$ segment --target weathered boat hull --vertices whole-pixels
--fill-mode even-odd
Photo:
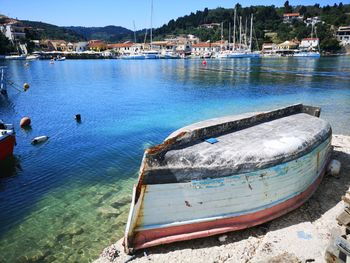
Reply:
[[[135,250],[163,244],[209,236],[250,227],[266,222],[282,215],[300,206],[314,193],[322,179],[331,151],[331,134],[329,130],[323,136],[323,141],[319,141],[304,154],[275,165],[271,165],[250,171],[237,172],[230,175],[193,179],[189,181],[169,183],[165,182],[155,183],[151,180],[147,183],[141,183],[147,179],[139,177],[139,185],[135,187],[125,235],[125,248],[127,253],[131,253]],[[145,162],[146,156],[140,171],[150,170],[151,163]]]

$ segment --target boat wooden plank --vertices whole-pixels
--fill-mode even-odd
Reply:
[[[191,218],[205,218],[223,214],[228,214],[231,212],[247,211],[256,209],[257,207],[264,208],[271,204],[282,201],[287,197],[291,198],[301,192],[317,178],[318,172],[316,166],[310,166],[308,162],[304,164],[305,169],[300,173],[294,173],[294,170],[288,170],[291,179],[279,185],[278,181],[270,188],[264,190],[265,184],[261,181],[260,185],[252,183],[252,191],[247,187],[237,188],[234,190],[230,191],[230,186],[226,186],[224,182],[221,186],[214,188],[215,192],[213,192],[213,188],[208,188],[212,193],[202,192],[196,196],[194,194],[190,197],[186,194],[197,193],[197,189],[188,186],[185,192],[181,186],[178,191],[174,190],[165,192],[152,191],[153,185],[147,186],[147,194],[144,199],[142,211],[139,216],[143,216],[143,225],[158,225],[163,223],[167,224],[181,220],[185,221]],[[172,196],[171,203],[166,204],[163,200],[167,200],[167,196]],[[316,155],[313,151],[312,155],[313,163],[316,163]],[[327,147],[322,150],[327,153]],[[270,193],[268,196],[265,195],[266,191]],[[167,184],[162,186],[167,188]],[[307,160],[311,158],[303,158]]]

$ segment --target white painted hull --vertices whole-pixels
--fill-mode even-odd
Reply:
[[[145,192],[139,216],[142,223],[137,226],[136,231],[207,221],[247,214],[262,210],[294,197],[302,192],[318,178],[319,174],[326,162],[330,152],[330,140],[327,140],[312,152],[298,159],[276,166],[248,173],[233,175],[225,178],[198,180],[187,183],[180,183],[153,185],[148,185]]]
[[[138,54],[136,55],[129,55],[121,56],[121,59],[132,60],[140,60],[145,59],[145,56],[142,54]]]
[[[5,56],[5,59],[10,60],[24,60],[26,59],[26,55],[14,55],[12,56]]]
[[[140,170],[139,183],[134,189],[132,202],[125,234],[126,251],[130,253],[135,249],[141,249],[162,244],[198,238],[246,228],[266,222],[284,214],[300,206],[314,193],[322,179],[331,151],[331,129],[328,123],[315,117],[319,115],[319,108],[304,106],[299,104],[282,109],[264,113],[234,117],[226,117],[205,121],[184,127],[170,135],[163,143],[146,151]],[[218,135],[237,125],[247,125],[262,121],[255,126],[237,130],[228,134]],[[218,143],[213,145],[199,140],[203,140],[201,136],[211,136],[216,133]],[[253,139],[248,137],[252,134],[258,142],[261,148],[255,144]],[[247,148],[239,144],[242,139]]]
[[[299,52],[301,53],[296,53],[292,56],[297,57],[307,57],[318,58],[320,57],[320,53],[316,52]]]

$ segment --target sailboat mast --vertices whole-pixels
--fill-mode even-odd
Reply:
[[[245,50],[247,47],[247,32],[248,34],[247,27],[247,18],[246,16],[245,27],[244,37],[245,43]]]
[[[0,84],[1,82],[0,90],[1,92],[4,88],[4,70],[5,69],[1,68],[1,79]]]
[[[234,23],[233,38],[233,50],[235,50],[236,42],[236,7],[234,10]]]
[[[242,39],[241,35],[242,31],[242,18],[240,15],[239,30],[239,35],[240,33],[239,40],[239,48],[241,51]]]
[[[221,44],[220,42],[221,52],[223,49],[223,21],[221,24]]]
[[[134,34],[134,43],[136,43],[136,30],[135,21],[133,20]]]
[[[316,25],[314,31],[315,29],[315,35],[318,40],[317,42],[318,44],[318,52],[320,53],[321,52],[320,48],[319,41],[317,34],[317,28]]]
[[[152,25],[153,21],[153,0],[151,2],[151,22],[150,37],[150,44],[151,50],[153,49],[152,45],[153,41],[152,36],[152,31],[153,23]]]
[[[251,18],[250,29],[250,36],[249,47],[249,51],[252,52],[252,38],[253,24],[253,14],[251,14]]]
[[[228,50],[232,49],[230,48],[231,36],[231,22],[229,22],[229,31],[228,46]]]

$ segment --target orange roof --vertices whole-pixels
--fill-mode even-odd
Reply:
[[[124,43],[120,43],[108,44],[108,48],[117,48],[130,47],[134,45],[134,43],[130,42],[126,42]]]
[[[285,12],[284,17],[296,17],[300,16],[300,13],[286,13]]]
[[[94,43],[89,43],[88,46],[90,48],[105,48],[106,46],[107,45],[103,42],[92,42]]]
[[[211,47],[211,43],[209,42],[200,42],[202,43],[193,44],[192,47],[195,47],[193,48],[198,47]]]
[[[315,40],[319,40],[319,38],[306,38],[302,39],[302,42],[304,40],[309,41]]]

